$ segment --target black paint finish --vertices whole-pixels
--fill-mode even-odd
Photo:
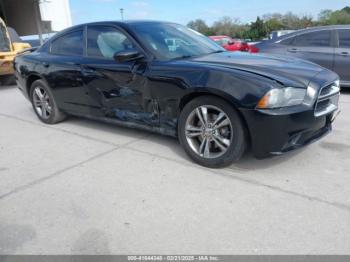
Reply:
[[[157,22],[105,22],[92,24],[113,26],[122,30],[128,34],[144,57],[142,60],[119,63],[115,61],[84,56],[60,56],[49,53],[50,42],[61,35],[75,30],[84,29],[86,25],[75,26],[58,34],[36,51],[18,56],[15,60],[15,68],[18,86],[27,98],[30,86],[33,81],[40,78],[47,82],[53,93],[60,110],[67,113],[138,128],[142,128],[173,136],[177,136],[177,121],[181,110],[187,102],[197,96],[209,94],[225,99],[239,112],[246,127],[255,157],[263,157],[288,151],[296,147],[289,144],[294,135],[299,134],[305,137],[304,145],[331,131],[330,116],[314,117],[314,104],[310,106],[301,105],[281,110],[258,111],[255,107],[263,95],[272,88],[294,87],[307,88],[310,84],[317,90],[339,79],[336,74],[315,64],[298,59],[280,56],[273,56],[235,52],[236,53],[224,52],[197,57],[165,61],[158,60],[146,49],[144,44],[131,29],[131,24],[140,23],[159,23]]]

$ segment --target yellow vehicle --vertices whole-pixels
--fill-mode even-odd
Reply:
[[[17,35],[17,39],[11,39],[9,32],[4,22],[0,17],[0,82],[6,84],[13,74],[14,72],[13,65],[13,61],[17,53],[23,50],[32,47],[27,43],[19,42],[21,41]]]

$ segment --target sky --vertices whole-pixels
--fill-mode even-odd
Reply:
[[[108,20],[121,20],[120,8],[124,8],[124,19],[143,19],[168,21],[186,24],[191,20],[200,18],[206,21],[208,25],[224,16],[229,16],[233,18],[237,18],[243,23],[247,23],[255,21],[256,17],[264,14],[277,12],[284,13],[291,11],[299,15],[308,14],[316,18],[318,14],[321,10],[328,9],[335,10],[340,9],[350,4],[350,0],[219,0],[124,0],[70,0],[71,12],[74,25],[88,22]]]

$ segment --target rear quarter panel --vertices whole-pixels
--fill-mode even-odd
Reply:
[[[45,69],[43,65],[42,64],[42,60],[39,53],[35,52],[32,53],[19,55],[15,58],[14,63],[15,75],[16,81],[20,90],[22,91],[26,98],[29,98],[30,85],[28,85],[28,81],[29,77],[31,77],[35,76],[44,80],[46,80],[44,74],[45,73]]]

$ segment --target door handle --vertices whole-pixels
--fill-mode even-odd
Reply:
[[[91,68],[85,67],[82,66],[81,69],[81,71],[84,76],[88,76],[95,75],[96,73],[96,71],[95,70]]]
[[[47,62],[42,62],[42,65],[47,68],[51,65]]]
[[[343,56],[349,56],[349,52],[341,52],[340,55]]]
[[[290,52],[295,53],[299,50],[296,48],[291,48],[287,50]]]

